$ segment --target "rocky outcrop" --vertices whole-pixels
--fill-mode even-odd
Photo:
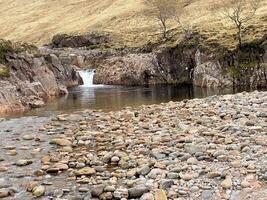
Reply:
[[[46,100],[51,97],[62,95],[67,93],[67,87],[77,85],[82,81],[72,66],[68,65],[62,65],[58,58],[53,54],[45,56],[35,57],[33,55],[26,53],[21,53],[19,54],[11,54],[7,56],[5,66],[9,72],[9,76],[0,76],[0,113],[15,111],[19,111],[39,107],[44,105]]]
[[[87,44],[76,42],[76,36],[72,37],[67,37],[76,44],[80,44],[84,47],[74,48],[42,48],[42,52],[46,54],[56,54],[60,61],[66,65],[74,65],[80,68],[85,68],[96,69],[94,83],[103,84],[130,85],[165,84],[171,84],[190,83],[202,87],[218,88],[219,87],[227,88],[238,87],[248,87],[252,88],[267,87],[267,65],[266,36],[258,41],[247,44],[242,47],[232,51],[218,47],[212,50],[207,47],[203,47],[201,36],[197,35],[192,35],[177,45],[172,47],[161,45],[147,46],[140,48],[126,48],[117,50],[108,48],[104,50],[99,48],[95,49],[88,48]]]
[[[54,36],[52,40],[51,46],[54,48],[71,47],[69,48],[86,47],[94,47],[98,45],[102,45],[108,43],[110,40],[111,39],[107,36],[100,35],[92,33],[87,33],[89,34],[81,35],[73,35],[75,36],[64,34],[59,34]]]
[[[188,67],[188,61],[187,54],[182,54],[181,49],[175,49],[162,47],[150,53],[132,53],[124,55],[117,56],[113,56],[106,59],[97,67],[96,74],[94,78],[95,83],[107,84],[126,85],[138,85],[161,84],[171,84],[190,83],[190,67]],[[180,59],[183,55],[185,59]]]
[[[125,56],[117,56],[106,59],[97,69],[94,79],[94,83],[113,85],[142,85],[163,82],[165,77],[159,75],[161,74],[160,67],[157,62],[156,56],[152,54],[130,54]]]
[[[204,87],[215,88],[222,87],[226,87],[228,88],[233,87],[233,80],[230,75],[222,66],[220,62],[215,59],[211,57],[208,57],[204,54],[199,51],[198,49],[195,55],[195,61],[196,65],[194,66],[193,73],[193,84],[197,86]]]

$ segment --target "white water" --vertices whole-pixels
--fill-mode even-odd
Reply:
[[[79,73],[82,79],[84,84],[82,85],[85,87],[91,87],[95,84],[93,84],[93,79],[95,72],[95,70],[85,70],[83,71],[79,71]]]

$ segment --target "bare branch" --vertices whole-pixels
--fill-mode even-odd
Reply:
[[[243,37],[242,33],[245,28],[246,24],[255,17],[256,12],[259,8],[262,0],[228,0],[224,2],[215,3],[215,8],[220,10],[223,16],[227,18],[234,23],[235,27],[236,27],[237,33],[236,33],[239,44],[239,46],[242,46],[243,38]]]

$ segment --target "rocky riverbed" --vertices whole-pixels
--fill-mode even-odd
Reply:
[[[214,96],[203,99],[185,100],[181,102],[171,102],[157,105],[143,106],[136,108],[126,108],[120,111],[106,113],[101,111],[86,110],[78,113],[58,115],[52,119],[46,118],[33,118],[31,123],[27,117],[19,130],[19,120],[11,122],[7,120],[0,122],[1,131],[0,198],[15,199],[85,199],[128,199],[155,200],[175,199],[179,200],[196,199],[223,199],[242,200],[249,199],[266,200],[267,193],[267,92],[252,92],[221,96]]]

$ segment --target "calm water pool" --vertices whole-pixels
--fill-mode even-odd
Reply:
[[[7,116],[13,118],[13,117],[30,116],[48,116],[59,113],[64,112],[68,112],[66,113],[88,109],[101,109],[104,111],[112,111],[121,109],[127,106],[135,107],[146,104],[155,104],[172,101],[180,101],[184,99],[201,98],[214,95],[227,94],[234,93],[234,91],[230,89],[224,90],[200,88],[201,87],[195,87],[191,85],[161,85],[146,87],[136,87],[114,86],[93,85],[89,87],[81,86],[75,87],[69,90],[69,95],[49,101],[46,106],[41,108],[22,113],[14,114]]]

